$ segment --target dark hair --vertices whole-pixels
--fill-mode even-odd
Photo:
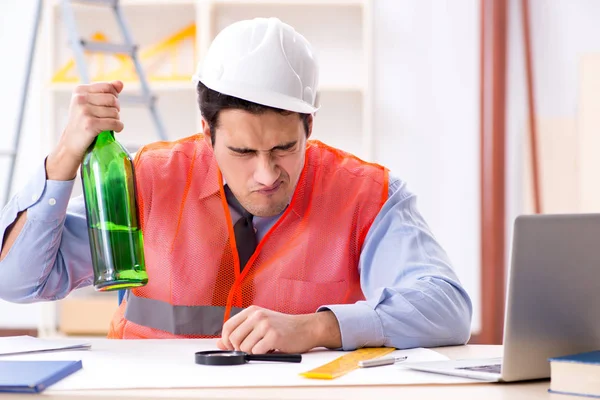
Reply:
[[[219,123],[219,111],[227,109],[239,109],[254,114],[263,114],[269,111],[275,112],[284,115],[294,114],[295,112],[290,111],[263,105],[220,93],[209,88],[199,81],[197,88],[198,100],[201,114],[208,124],[210,129],[212,142],[215,143],[215,129]],[[297,113],[303,123],[307,137],[309,133],[309,118],[310,114]]]

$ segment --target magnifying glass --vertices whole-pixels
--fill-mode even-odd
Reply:
[[[195,353],[195,360],[196,364],[209,365],[237,365],[244,364],[250,361],[260,361],[283,362],[299,363],[302,359],[301,354],[279,354],[275,353],[263,354],[250,354],[240,351],[203,351]]]

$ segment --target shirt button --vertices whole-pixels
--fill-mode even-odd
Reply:
[[[54,198],[50,198],[48,202],[49,202],[49,205],[54,206],[56,204],[56,200]]]

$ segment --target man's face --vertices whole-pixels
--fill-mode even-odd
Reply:
[[[307,138],[302,121],[296,113],[284,115],[271,111],[261,114],[254,114],[241,110],[230,109],[219,112],[219,124],[215,132],[216,138],[213,148],[218,165],[228,186],[244,208],[254,215],[262,217],[275,216],[282,212],[290,202],[304,165]],[[208,124],[203,120],[203,130],[206,138],[210,138]],[[309,134],[312,127],[312,116],[309,125]]]

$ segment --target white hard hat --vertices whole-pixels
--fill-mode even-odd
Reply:
[[[318,64],[310,43],[290,26],[275,18],[258,18],[251,20],[239,21],[228,26],[219,33],[212,43],[204,59],[200,61],[193,79],[196,84],[200,81],[209,88],[221,93],[263,105],[301,113],[313,113],[317,111]]]

